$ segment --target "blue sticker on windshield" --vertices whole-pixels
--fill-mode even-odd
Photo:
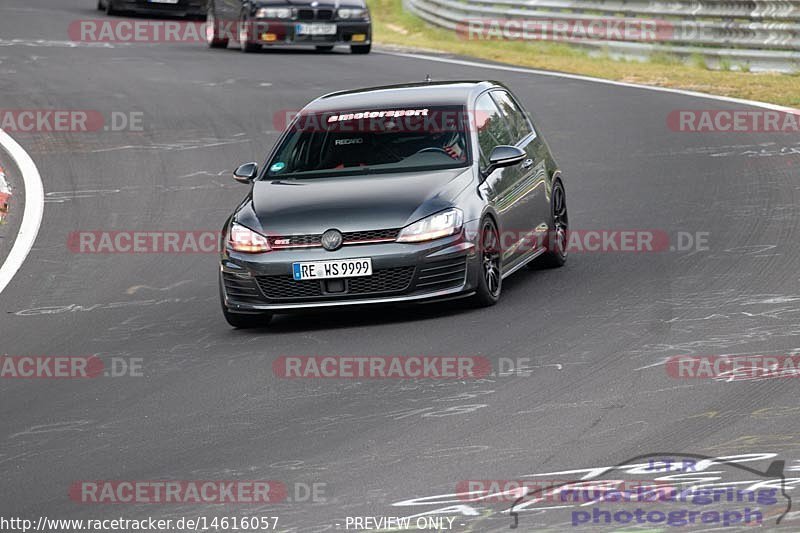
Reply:
[[[270,167],[270,171],[273,172],[279,172],[285,168],[286,164],[283,162],[276,162]]]

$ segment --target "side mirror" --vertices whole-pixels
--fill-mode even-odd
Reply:
[[[526,159],[527,155],[525,151],[515,146],[505,145],[497,145],[492,151],[489,157],[489,165],[484,172],[484,176],[488,176],[496,169],[515,165],[521,163]]]
[[[236,181],[241,183],[248,184],[256,178],[258,174],[258,163],[252,162],[240,166],[233,172],[233,176]]]

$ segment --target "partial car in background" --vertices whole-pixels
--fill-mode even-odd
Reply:
[[[137,14],[163,16],[164,15],[204,20],[206,13],[206,6],[207,0],[98,0],[97,9],[105,12],[109,15]]]
[[[369,10],[363,0],[343,0],[339,1],[323,0],[283,0],[261,1],[239,0],[208,0],[208,15],[207,38],[209,46],[213,48],[226,48],[230,41],[236,41],[243,52],[259,51],[263,46],[292,45],[315,47],[318,51],[329,51],[338,45],[349,46],[353,54],[368,54],[371,49],[372,28]]]

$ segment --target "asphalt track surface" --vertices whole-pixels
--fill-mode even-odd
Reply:
[[[12,134],[37,163],[47,196],[41,231],[24,265],[0,297],[1,352],[10,355],[98,355],[103,358],[141,358],[144,376],[83,380],[0,380],[0,515],[55,518],[280,516],[279,530],[320,531],[343,529],[347,516],[410,516],[449,505],[396,506],[405,499],[453,493],[459,480],[516,479],[521,475],[617,464],[638,455],[665,451],[719,456],[772,452],[795,468],[800,436],[796,380],[790,379],[740,383],[671,379],[660,364],[666,357],[683,354],[788,354],[800,352],[800,212],[800,145],[795,134],[683,134],[666,128],[666,114],[675,109],[752,109],[746,106],[680,95],[374,53],[367,56],[280,51],[249,55],[188,44],[63,47],[71,21],[99,17],[92,0],[4,0],[0,6],[0,107],[143,112],[143,132]],[[565,269],[521,271],[505,281],[502,302],[487,310],[466,309],[456,302],[406,309],[361,309],[278,317],[268,330],[236,331],[227,326],[219,311],[215,254],[74,254],[66,246],[68,232],[82,230],[216,230],[247,191],[228,176],[237,163],[261,159],[277,137],[272,115],[334,90],[420,80],[428,73],[436,80],[494,78],[509,84],[535,116],[563,169],[573,229],[660,229],[670,234],[708,232],[708,250],[572,254]],[[280,355],[419,355],[484,355],[498,365],[500,358],[530,358],[531,375],[495,376],[482,381],[288,380],[274,376],[271,361]],[[162,505],[80,505],[68,497],[68,487],[78,480],[148,480],[274,479],[290,487],[323,482],[325,498],[264,506]],[[474,505],[443,514],[456,517],[454,531],[506,530],[510,522],[501,505]],[[520,516],[522,530],[558,528],[554,514]]]

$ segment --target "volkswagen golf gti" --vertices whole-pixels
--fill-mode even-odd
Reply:
[[[516,97],[503,84],[487,81],[462,81],[398,85],[332,93],[312,101],[290,122],[260,170],[257,163],[246,163],[233,172],[236,180],[250,185],[250,192],[225,223],[222,234],[219,282],[223,313],[229,324],[241,328],[267,325],[273,314],[308,308],[433,301],[454,298],[469,298],[478,306],[491,306],[499,300],[503,278],[533,262],[551,268],[565,264],[568,222],[563,179],[546,141]]]

